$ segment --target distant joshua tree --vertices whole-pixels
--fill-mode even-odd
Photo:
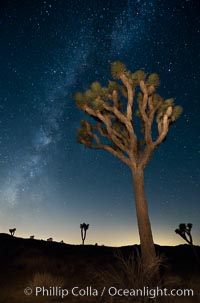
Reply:
[[[48,242],[52,242],[53,240],[53,238],[51,237],[47,239]]]
[[[193,241],[191,233],[191,230],[193,225],[191,223],[185,224],[186,223],[181,223],[180,225],[179,223],[179,228],[174,231],[185,240],[188,244],[193,245]]]
[[[142,256],[144,267],[151,265],[156,256],[156,253],[153,240],[144,186],[144,169],[148,164],[154,152],[162,142],[166,139],[170,127],[180,116],[182,112],[182,107],[174,104],[174,98],[164,99],[156,92],[156,88],[160,85],[159,74],[153,73],[147,76],[143,70],[138,70],[134,73],[128,70],[122,62],[116,61],[111,66],[111,75],[118,81],[109,81],[108,87],[104,87],[98,82],[93,82],[90,88],[84,92],[77,92],[74,97],[77,107],[88,115],[89,119],[81,120],[81,126],[78,131],[77,141],[89,148],[96,150],[102,149],[110,153],[118,158],[129,167],[132,173],[137,216]]]
[[[179,228],[174,231],[181,236],[190,246],[191,244],[191,246],[193,250],[193,252],[198,263],[200,264],[200,260],[194,245],[193,246],[193,241],[191,233],[191,230],[193,226],[191,223],[185,224],[186,223],[181,223],[180,225],[179,223]]]
[[[33,235],[29,237],[31,238],[29,239],[34,239],[35,236]]]
[[[14,235],[16,231],[16,228],[12,228],[14,229],[9,229],[9,231],[11,235],[11,236],[15,236]]]
[[[86,234],[89,227],[89,224],[83,223],[81,225],[80,223],[81,235],[82,240],[82,244],[83,246],[86,238]]]

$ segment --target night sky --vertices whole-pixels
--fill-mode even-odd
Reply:
[[[122,162],[105,151],[97,151],[91,150],[76,142],[76,133],[84,114],[77,109],[73,98],[74,92],[86,90],[93,81],[99,81],[105,86],[110,78],[110,63],[120,59],[131,70],[144,69],[147,73],[158,72],[161,80],[161,85],[158,91],[165,99],[174,97],[177,104],[183,106],[184,111],[181,117],[170,129],[168,138],[156,151],[145,172],[146,190],[153,233],[155,243],[162,245],[172,245],[184,243],[174,231],[180,223],[193,223],[193,238],[195,244],[200,244],[199,133],[200,102],[199,97],[199,79],[200,21],[198,13],[200,6],[199,2],[194,0],[153,0],[149,1],[131,0],[121,1],[97,0],[68,0],[24,1],[1,1],[1,77],[0,110],[0,232],[8,232],[8,228],[17,228],[16,236],[27,237],[34,234],[37,239],[46,239],[51,236],[56,241],[76,244],[81,243],[79,224],[85,222],[90,224],[85,243],[104,245],[117,246],[139,243],[137,224],[133,194],[131,172]]]

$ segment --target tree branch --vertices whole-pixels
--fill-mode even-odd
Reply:
[[[139,108],[143,121],[146,122],[148,121],[148,117],[146,113],[146,109],[148,101],[148,91],[146,86],[143,80],[141,81],[140,82],[140,86],[141,90],[143,93],[143,99],[142,104],[139,104]]]
[[[129,121],[127,117],[119,111],[117,107],[115,106],[110,106],[104,102],[103,105],[104,108],[109,111],[113,112],[115,116],[119,119],[120,122],[124,124],[128,132],[130,139],[130,150],[134,151],[135,153],[137,150],[137,137],[136,137],[132,123],[132,121]],[[114,90],[112,94],[112,100],[115,100],[115,101],[112,102],[115,103],[116,101],[116,97],[117,99],[118,97],[117,91]]]
[[[109,135],[105,133],[101,125],[101,123],[97,123],[96,126],[92,127],[95,129],[99,132],[101,136],[105,138],[110,139]]]
[[[111,140],[112,140],[114,144],[118,146],[122,151],[127,152],[127,147],[123,144],[121,140],[117,138],[116,134],[117,132],[112,129],[112,123],[108,116],[106,115],[102,115],[98,110],[97,117],[102,121],[103,121],[106,127],[106,128]]]
[[[139,166],[143,169],[144,169],[150,160],[154,150],[153,145],[146,145],[145,149],[144,149],[143,153],[140,154],[139,161]]]
[[[161,121],[163,121],[160,123],[162,123],[159,127],[159,132],[160,132],[158,137],[156,141],[153,144],[153,145],[155,149],[158,145],[162,143],[162,142],[166,136],[168,132],[169,128],[169,118],[172,114],[172,106],[169,106]]]
[[[102,149],[103,148],[105,150],[106,150],[112,154],[117,157],[123,162],[130,167],[131,165],[131,161],[121,152],[115,150],[109,145],[103,145]]]
[[[132,121],[132,114],[133,106],[134,94],[134,90],[129,80],[126,76],[127,75],[123,74],[120,77],[120,78],[122,82],[125,86],[127,89],[128,94],[127,111],[127,117],[128,121]]]
[[[118,158],[127,165],[130,166],[131,164],[130,160],[121,152],[116,150],[109,145],[103,144],[100,140],[100,139],[97,135],[93,133],[89,130],[89,131],[88,135],[94,139],[97,144],[97,145],[88,144],[87,140],[86,140],[83,138],[80,139],[80,142],[89,148],[92,149],[96,150],[103,149],[107,151],[112,154]]]
[[[127,145],[125,146],[119,138],[117,138],[116,134],[116,130],[114,133],[114,130],[112,128],[112,123],[108,115],[104,115],[98,110],[99,111],[94,111],[94,110],[87,106],[85,106],[84,109],[89,115],[94,116],[98,118],[105,124],[109,137],[109,139],[113,141],[113,143],[117,146],[123,151],[127,153],[128,153],[127,146]],[[107,106],[106,110],[110,111],[110,108],[111,107]],[[123,116],[122,113],[121,115]],[[108,107],[109,109],[107,109]],[[99,129],[100,131],[100,128]]]

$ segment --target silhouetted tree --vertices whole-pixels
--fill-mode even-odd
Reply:
[[[191,233],[191,230],[193,225],[191,223],[185,224],[186,223],[182,223],[178,226],[180,227],[174,231],[181,236],[188,244],[193,245],[193,241]]]
[[[193,252],[198,263],[200,264],[200,260],[196,250],[193,244],[193,238],[192,240],[191,230],[193,226],[191,223],[185,224],[186,223],[181,223],[180,225],[179,223],[179,228],[174,231],[179,235],[190,245],[191,245],[191,246],[193,250]]]
[[[89,224],[83,223],[81,225],[80,223],[81,234],[82,244],[83,246],[86,238],[86,234],[89,227]]]
[[[127,70],[126,66],[122,63],[118,61],[112,64],[111,69],[112,77],[122,81],[121,82],[109,81],[108,87],[102,87],[99,82],[93,82],[90,88],[83,93],[77,92],[74,97],[78,108],[84,111],[91,118],[88,120],[81,120],[81,126],[78,131],[77,141],[89,148],[97,150],[102,149],[107,151],[118,158],[128,166],[131,170],[132,174],[138,224],[141,246],[142,257],[144,265],[150,264],[156,255],[148,212],[147,203],[144,188],[144,170],[151,158],[155,150],[166,138],[169,128],[178,118],[182,112],[182,107],[175,106],[173,98],[165,100],[158,94],[155,91],[160,84],[159,76],[155,73],[150,74],[148,77],[143,70],[138,70],[133,73]],[[152,129],[154,122],[157,126],[157,132]],[[140,135],[135,133],[140,127]]]
[[[16,228],[12,228],[14,229],[9,229],[10,234],[11,234],[13,237],[16,231]]]

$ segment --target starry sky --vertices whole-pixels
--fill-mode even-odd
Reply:
[[[85,222],[90,224],[87,236],[86,243],[96,243],[113,246],[129,245],[139,243],[131,176],[129,169],[121,161],[104,151],[89,150],[76,142],[77,129],[84,114],[76,108],[73,96],[74,92],[86,90],[93,81],[99,81],[105,86],[110,78],[110,63],[117,60],[123,61],[130,70],[144,69],[147,73],[158,72],[161,80],[161,85],[158,91],[164,98],[174,97],[177,104],[183,106],[184,111],[180,119],[170,129],[168,139],[156,151],[145,172],[145,183],[150,215],[155,243],[162,245],[174,245],[183,243],[182,239],[173,232],[179,223],[193,223],[193,242],[200,245],[199,160],[199,119],[200,115],[199,94],[199,79],[200,20],[198,16],[199,2],[194,0],[152,0],[148,1],[138,0],[80,0],[50,0],[42,1],[9,0],[1,2],[1,39],[0,142],[0,232],[8,232],[9,228],[17,227],[16,235],[22,237],[33,235],[38,239],[46,239],[50,237],[57,241],[75,244],[81,243],[79,224]]]

